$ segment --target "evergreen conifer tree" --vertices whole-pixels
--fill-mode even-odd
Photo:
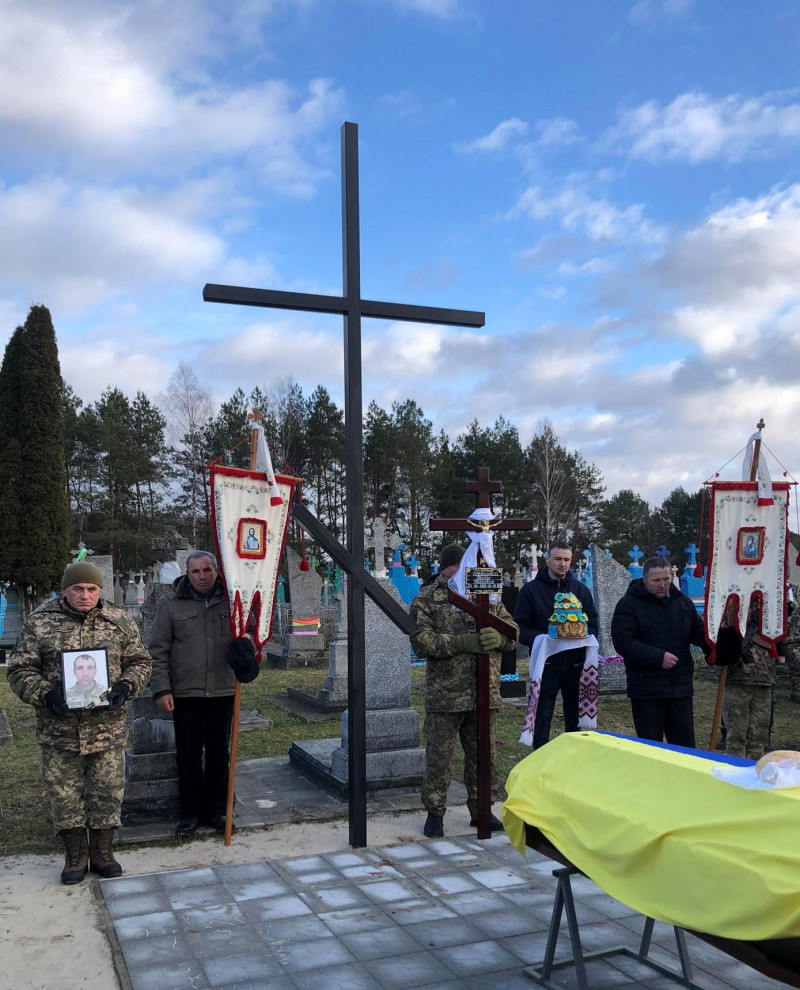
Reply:
[[[0,375],[0,426],[3,448],[0,457],[0,488],[3,492],[0,526],[3,536],[0,552],[0,572],[3,578],[16,583],[24,603],[28,586],[36,598],[58,588],[69,556],[69,513],[66,485],[63,392],[55,333],[49,311],[45,306],[33,306],[23,327],[17,328],[8,344]]]

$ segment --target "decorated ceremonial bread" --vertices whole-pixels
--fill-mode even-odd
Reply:
[[[580,600],[573,593],[556,593],[554,601],[554,610],[549,619],[548,636],[554,639],[584,639],[587,635],[587,624],[588,618],[582,607]]]

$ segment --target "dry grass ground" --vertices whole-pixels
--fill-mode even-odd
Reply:
[[[0,672],[0,707],[5,708],[14,736],[14,744],[0,748],[0,854],[51,852],[54,847],[46,800],[40,784],[37,748],[33,738],[33,709],[16,700]],[[294,740],[326,737],[338,734],[338,721],[308,724],[271,703],[267,698],[292,686],[316,693],[325,681],[326,669],[271,670],[264,668],[256,681],[243,688],[243,706],[273,719],[274,727],[270,732],[247,732],[240,736],[239,759],[285,755]],[[775,716],[770,748],[800,749],[800,706],[789,702],[788,677],[780,676],[775,695]],[[524,711],[520,707],[505,707],[497,721],[497,764],[504,778],[515,764],[531,751],[518,743]],[[716,676],[702,663],[696,675],[695,718],[698,745],[707,745],[716,695]],[[625,698],[600,698],[598,728],[626,734],[633,734],[629,703]],[[424,717],[424,668],[412,668],[412,702]],[[462,769],[457,746],[453,776],[459,779]],[[560,711],[557,706],[553,732],[559,732]]]

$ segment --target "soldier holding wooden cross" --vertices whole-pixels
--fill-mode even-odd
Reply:
[[[517,643],[492,628],[476,629],[475,618],[450,603],[448,583],[458,570],[465,549],[456,544],[449,544],[441,551],[439,572],[427,580],[410,607],[411,614],[419,627],[410,640],[417,656],[426,658],[425,773],[421,799],[428,813],[423,832],[428,837],[441,837],[456,734],[464,752],[464,781],[472,826],[478,825],[477,672],[478,654],[488,654],[490,658],[489,707],[492,712],[490,720],[490,737],[494,740],[495,722],[494,712],[502,705],[499,689],[500,669],[500,651],[514,648]],[[513,625],[510,614],[500,602],[490,608],[495,615]],[[491,765],[492,797],[498,800],[501,796],[492,757]],[[502,830],[502,823],[492,814],[491,831]]]

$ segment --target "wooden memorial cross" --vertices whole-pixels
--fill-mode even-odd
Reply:
[[[478,654],[476,680],[477,724],[478,831],[476,836],[480,839],[491,839],[492,767],[492,748],[495,742],[491,737],[489,700],[490,678],[490,659],[488,654]],[[475,595],[476,601],[458,594],[450,590],[449,595],[450,602],[476,619],[476,629],[492,628],[511,639],[515,638],[514,630],[509,624],[491,612],[487,593]],[[477,468],[477,481],[468,481],[465,485],[466,491],[476,494],[477,508],[491,509],[490,494],[502,492],[502,483],[489,480],[489,468]],[[434,518],[429,520],[429,530],[434,531],[479,531],[484,528],[479,521],[468,519],[454,519]],[[491,523],[491,529],[510,530],[529,530],[533,528],[533,519],[506,519]],[[482,564],[482,557],[479,551],[478,564]]]

